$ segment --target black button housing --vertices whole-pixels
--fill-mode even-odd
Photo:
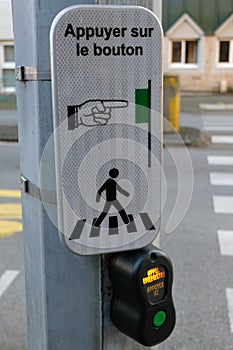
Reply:
[[[164,251],[150,245],[138,250],[114,254],[110,260],[110,276],[113,286],[113,296],[111,306],[111,319],[118,329],[144,346],[154,346],[164,341],[170,335],[174,328],[176,316],[172,295],[173,270],[171,261]],[[162,325],[158,327],[153,324],[154,316],[161,311],[166,313],[166,319]]]

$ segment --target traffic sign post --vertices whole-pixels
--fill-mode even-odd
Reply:
[[[66,9],[57,15],[51,27],[51,51],[55,141],[56,169],[58,208],[59,229],[63,242],[72,252],[83,255],[98,254],[140,248],[152,242],[159,232],[161,208],[161,138],[162,40],[162,31],[160,23],[154,14],[143,7],[123,6],[74,6]],[[46,182],[47,176],[43,166],[42,176]]]
[[[52,147],[48,153],[50,161],[49,166],[50,170],[47,181],[39,176],[41,172],[41,159],[46,158],[46,149],[53,136],[51,83],[50,78],[50,54],[49,31],[54,18],[67,7],[75,5],[95,5],[105,2],[96,0],[25,0],[19,1],[13,0],[16,66],[21,66],[18,77],[17,90],[19,122],[19,134],[21,154],[21,172],[24,177],[24,191],[22,195],[24,232],[26,284],[29,350],[60,350],[81,349],[112,350],[121,348],[128,349],[142,349],[141,345],[137,344],[117,330],[110,320],[109,306],[111,298],[111,286],[109,282],[107,268],[108,258],[99,256],[82,257],[71,253],[60,243],[56,223],[56,205],[53,192],[50,196],[49,190],[55,189],[55,171]],[[155,80],[148,76],[146,81],[139,85],[134,85],[134,100],[126,96],[114,96],[114,105],[107,104],[113,99],[105,93],[99,97],[93,95],[88,98],[91,102],[98,100],[90,119],[100,122],[110,118],[107,128],[113,120],[117,123],[119,117],[122,118],[122,111],[129,111],[136,99],[140,98],[140,90],[148,90],[149,79],[153,85]],[[67,126],[66,132],[76,132],[82,128],[92,128],[87,121],[86,114],[82,113],[84,103],[88,110],[90,101],[76,98],[68,102],[64,117]],[[119,201],[128,215],[132,213],[127,210],[127,200],[130,200],[135,188],[122,177],[121,168],[118,164],[110,168],[100,168],[105,174],[105,180],[100,175],[95,178],[96,190],[101,192],[100,197],[105,194],[99,190],[108,179],[114,179],[124,191],[130,193],[129,197],[123,194]],[[78,46],[75,41],[77,57],[87,58],[87,48]],[[143,1],[142,5],[151,4],[161,14],[161,1]],[[95,51],[98,59],[107,54],[109,49],[101,50],[96,42]],[[119,52],[129,59],[132,50],[122,46]],[[72,36],[72,29],[68,26],[66,40],[78,40]],[[113,38],[118,40],[125,33],[115,29]],[[99,215],[103,212],[105,201],[101,198],[98,211]],[[123,4],[140,5],[140,1],[127,1]],[[72,109],[81,113],[76,120],[73,116]],[[116,178],[114,172],[110,172],[114,167],[120,172]],[[74,241],[70,235],[66,244],[70,245]],[[137,48],[134,52],[140,57],[141,49]],[[104,86],[107,82],[104,74],[101,78]],[[112,110],[107,119],[106,108]],[[79,41],[84,40],[81,36],[83,32],[79,31]],[[84,70],[82,80],[87,76],[87,71]],[[154,225],[155,218],[149,216]],[[92,194],[97,200],[97,192]],[[83,35],[93,35],[88,32]],[[134,118],[137,113],[134,108]],[[118,220],[124,220],[121,215]],[[74,224],[71,220],[72,225],[70,234]],[[86,246],[89,250],[89,241]],[[139,66],[137,74],[140,74]],[[102,242],[100,248],[104,248]]]

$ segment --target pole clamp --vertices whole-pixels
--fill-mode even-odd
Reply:
[[[17,66],[16,69],[16,80],[25,82],[26,81],[51,81],[51,71],[46,69],[44,70],[38,71],[38,68],[34,66]]]
[[[43,202],[55,204],[57,204],[56,193],[56,192],[44,189],[41,189],[34,184],[23,176],[21,176],[21,190],[26,193],[38,199]]]

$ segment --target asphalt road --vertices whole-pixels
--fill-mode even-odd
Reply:
[[[215,214],[213,204],[213,195],[233,195],[233,187],[225,186],[214,186],[210,184],[209,174],[214,167],[207,164],[207,155],[232,156],[232,146],[218,147],[212,145],[207,147],[189,149],[192,161],[194,173],[194,185],[192,199],[187,213],[179,227],[172,233],[166,234],[164,228],[171,209],[174,204],[174,199],[177,195],[177,178],[172,175],[176,172],[172,161],[165,152],[164,166],[166,175],[168,179],[168,204],[163,216],[163,227],[161,235],[161,246],[170,256],[174,265],[174,297],[177,313],[177,324],[174,332],[171,336],[159,349],[163,350],[233,350],[233,334],[230,330],[229,317],[229,307],[227,303],[226,288],[233,288],[233,276],[232,272],[233,256],[221,256],[217,234],[218,229],[233,230],[233,216],[228,214]],[[182,158],[182,149],[178,147],[175,151],[178,158]],[[217,166],[218,170],[222,172],[225,168]],[[185,182],[180,185],[185,186]]]
[[[26,313],[25,300],[23,250],[23,246],[22,233],[16,231],[20,229],[20,219],[21,213],[17,210],[20,202],[19,195],[20,180],[19,173],[19,149],[16,143],[12,143],[5,144],[0,142],[0,234],[0,350],[27,350],[26,327]],[[7,221],[8,225],[4,225]]]
[[[221,186],[210,184],[210,172],[233,172],[232,166],[219,166],[207,164],[207,156],[232,156],[232,145],[209,144],[200,148],[189,148],[194,174],[194,186],[190,206],[187,209],[188,191],[191,181],[191,175],[188,170],[191,164],[187,164],[187,156],[183,147],[173,147],[164,150],[164,170],[167,188],[161,233],[161,246],[171,257],[174,267],[174,297],[177,313],[177,324],[175,330],[169,339],[160,346],[160,350],[233,350],[233,334],[230,329],[229,306],[226,294],[226,288],[233,288],[233,276],[232,272],[233,256],[221,254],[217,234],[218,230],[233,230],[233,215],[216,213],[213,203],[214,196],[233,196],[233,186]],[[0,238],[0,286],[2,276],[8,271],[18,271],[18,274],[13,276],[11,282],[2,294],[0,289],[0,350],[26,350],[26,321],[24,283],[23,250],[22,233],[14,233],[12,229],[12,233],[5,237]],[[19,189],[19,163],[18,159],[19,151],[17,146],[0,144],[0,189]],[[166,233],[167,224],[176,201],[179,186],[184,190],[181,194],[180,206],[176,207],[177,216],[182,217],[182,212],[186,207],[187,212],[179,226],[172,233]],[[7,204],[17,204],[19,199],[14,197],[10,198],[0,197],[0,202]],[[179,162],[179,175],[178,177],[176,166]],[[20,220],[10,217],[9,222]]]

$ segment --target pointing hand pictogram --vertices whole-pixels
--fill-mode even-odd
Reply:
[[[83,125],[88,127],[101,126],[107,125],[108,122],[111,117],[112,109],[124,108],[128,107],[128,101],[124,100],[89,100],[80,105],[70,106],[67,107],[68,119],[68,130],[72,130],[76,128],[80,125]]]

